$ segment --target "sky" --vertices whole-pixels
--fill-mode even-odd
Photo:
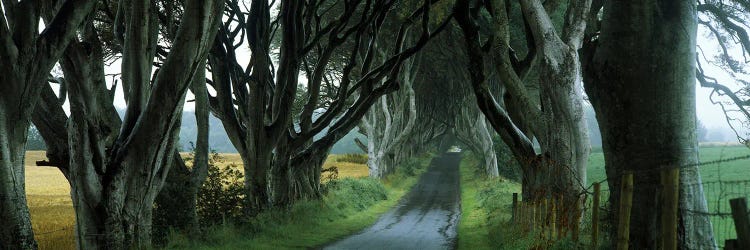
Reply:
[[[726,116],[719,105],[711,103],[710,97],[713,89],[701,87],[696,80],[696,111],[698,119],[708,128],[719,129],[727,131],[731,131],[727,121]],[[699,55],[699,59],[707,75],[716,78],[719,83],[727,86],[734,90],[739,89],[740,85],[727,73],[724,70],[705,61],[703,56]],[[697,43],[701,50],[705,52],[705,57],[710,59],[720,51],[720,47],[713,36],[709,35],[709,32],[705,28],[701,29],[699,25]],[[737,59],[743,59],[743,51],[739,46],[727,48],[730,55]],[[750,75],[739,76],[746,80],[750,80]],[[747,66],[749,62],[745,62],[744,65]],[[719,97],[714,100],[722,99]],[[735,114],[733,117],[737,117]]]

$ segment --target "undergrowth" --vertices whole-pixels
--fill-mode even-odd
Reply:
[[[458,249],[474,250],[479,249],[576,249],[577,245],[566,239],[550,243],[541,241],[539,237],[540,232],[525,232],[511,222],[512,212],[512,193],[521,193],[521,184],[501,177],[491,178],[484,175],[482,169],[478,167],[480,163],[476,158],[469,154],[465,154],[460,166],[461,182],[461,203],[462,213],[458,229]]]
[[[407,171],[401,170],[381,181],[368,178],[347,178],[332,180],[322,185],[324,196],[319,200],[303,200],[288,209],[281,209],[264,212],[244,223],[227,223],[207,228],[201,236],[197,237],[172,233],[166,248],[171,249],[295,249],[319,247],[334,240],[351,234],[361,230],[375,222],[379,215],[391,208],[416,182],[418,175],[425,171],[431,157],[426,156],[403,164]]]
[[[345,154],[341,155],[336,158],[336,162],[347,162],[359,164],[367,164],[368,158],[369,157],[365,154]]]

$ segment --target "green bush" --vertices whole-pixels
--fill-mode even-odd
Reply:
[[[369,157],[365,154],[346,154],[339,156],[336,160],[336,162],[347,162],[359,164],[367,164],[368,158]]]
[[[417,181],[418,177],[407,177],[396,172],[383,180],[368,178],[349,178],[335,179],[321,185],[322,197],[318,199],[306,199],[298,201],[291,207],[266,210],[252,217],[232,220],[225,224],[216,224],[205,229],[200,237],[185,237],[176,233],[170,236],[170,241],[165,246],[169,249],[316,249],[338,238],[358,232],[375,222],[381,214],[393,207],[397,202]],[[426,165],[431,156],[425,154],[420,164],[412,164],[417,166]]]
[[[334,197],[336,199],[328,199],[329,206],[340,209],[351,208],[357,211],[362,211],[379,201],[388,199],[388,192],[383,184],[379,180],[368,178],[360,179],[346,178],[341,179],[335,179],[323,185],[324,191],[329,198]]]
[[[210,158],[207,178],[200,190],[197,199],[197,211],[200,223],[203,227],[219,224],[223,224],[227,221],[238,218],[242,215],[244,198],[244,176],[237,165],[232,164],[222,167],[219,166],[223,159],[219,154],[215,153]]]
[[[422,164],[419,159],[414,158],[410,158],[404,162],[399,165],[396,171],[400,175],[409,177],[418,175],[418,169],[422,169]]]

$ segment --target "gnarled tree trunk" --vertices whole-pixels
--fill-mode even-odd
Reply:
[[[69,0],[61,4],[56,8],[44,8],[46,3],[34,1],[5,1],[0,9],[0,70],[0,142],[0,220],[4,224],[0,230],[0,248],[19,249],[36,249],[37,245],[34,239],[26,200],[24,171],[25,165],[25,147],[30,119],[50,71],[69,43],[75,36],[77,28],[95,7],[97,1],[87,0]],[[45,30],[39,31],[39,21],[43,13],[57,17],[47,21]]]
[[[510,33],[507,10],[503,1],[494,1],[485,7],[492,16],[491,31],[494,44],[482,45],[476,18],[469,9],[473,8],[469,2],[459,4],[457,10],[457,20],[463,32],[470,61],[469,70],[476,99],[480,109],[488,118],[493,127],[510,148],[518,162],[522,165],[523,177],[523,200],[536,201],[543,198],[563,196],[564,204],[561,209],[566,212],[558,221],[567,227],[575,227],[580,220],[582,187],[585,183],[585,168],[589,152],[589,147],[582,107],[582,95],[580,89],[580,69],[577,51],[580,47],[591,0],[569,1],[562,32],[556,30],[548,12],[539,0],[521,0],[521,7],[529,35],[530,52],[522,62],[514,57],[509,43]],[[513,100],[513,107],[520,109],[515,116],[523,120],[515,121],[493,95],[483,59],[489,51],[495,60],[492,65],[498,73],[498,77]],[[533,64],[534,59],[538,59],[539,87],[539,102],[542,108],[536,106],[532,100],[537,97],[529,95],[523,82],[528,69]],[[542,153],[538,156],[533,147],[529,135],[533,135],[539,141]],[[528,131],[521,131],[526,127]]]
[[[634,171],[635,178],[630,229],[630,247],[640,249],[653,249],[659,247],[658,201],[660,168],[686,166],[697,162],[697,143],[695,129],[695,78],[697,18],[696,2],[673,0],[662,1],[645,0],[641,1],[605,1],[601,32],[596,42],[585,46],[590,57],[586,69],[586,90],[596,111],[602,136],[607,175],[611,192],[611,200],[618,201],[619,195],[620,176],[627,171]],[[707,249],[715,246],[711,224],[708,217],[695,215],[689,211],[708,211],[697,167],[684,167],[680,171],[679,220],[679,244],[681,249]],[[617,206],[612,206],[612,213],[617,214]]]

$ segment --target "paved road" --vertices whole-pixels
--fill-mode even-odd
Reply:
[[[411,191],[401,200],[397,206],[386,213],[371,227],[359,233],[328,245],[323,249],[407,249],[411,250],[422,249],[456,249],[456,230],[460,214],[460,194],[458,165],[460,161],[460,153],[448,153],[444,155],[433,159],[431,165]]]

